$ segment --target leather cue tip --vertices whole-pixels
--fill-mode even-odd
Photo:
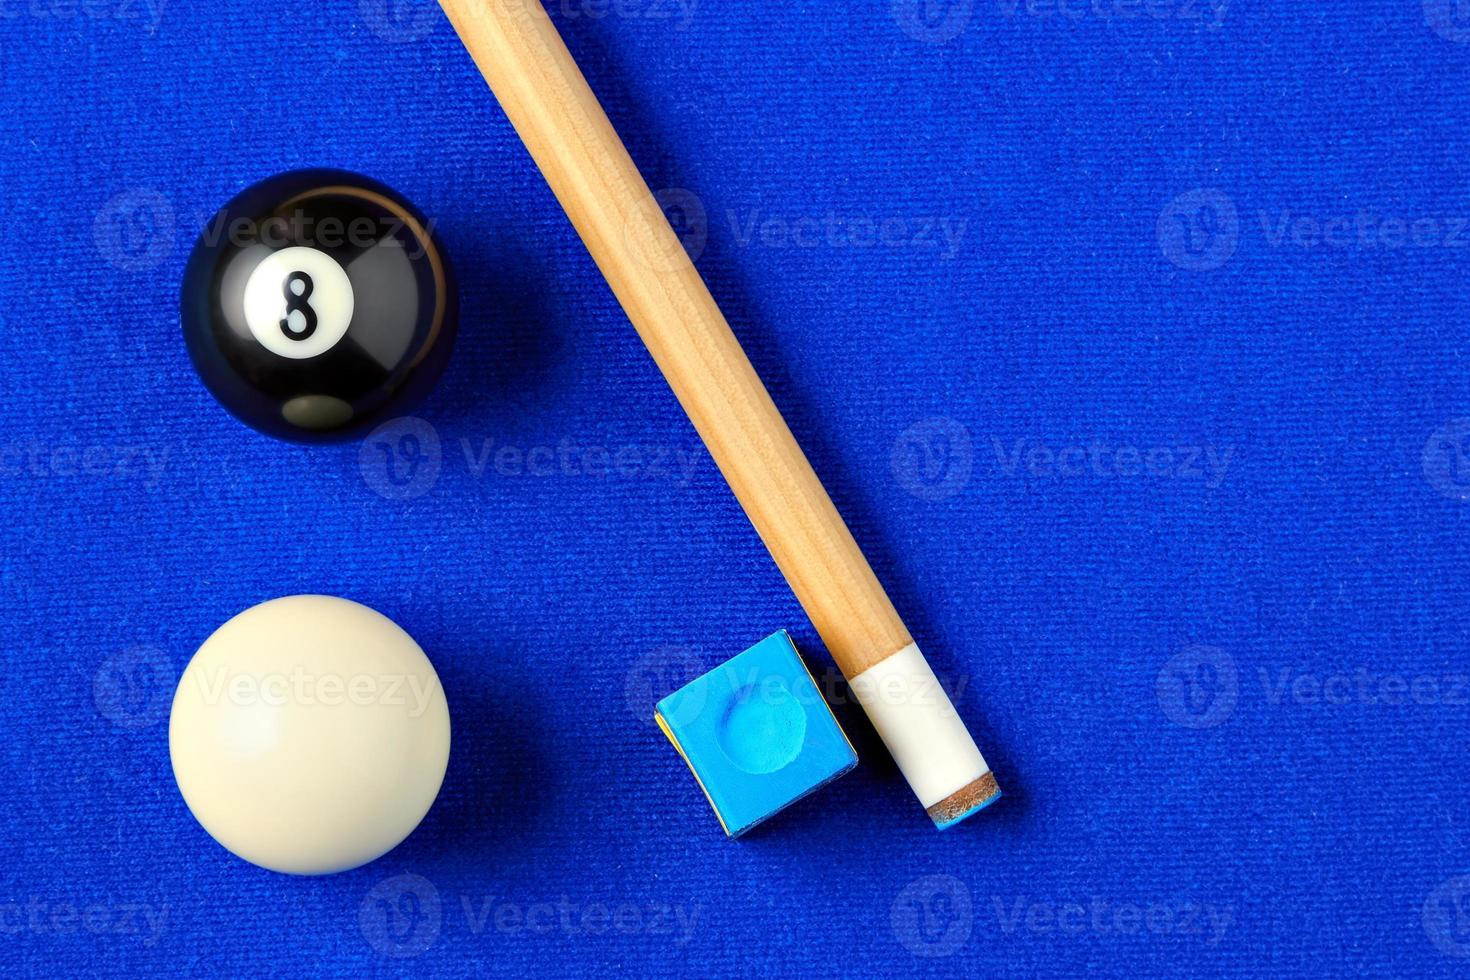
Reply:
[[[928,814],[938,829],[947,829],[985,808],[1000,798],[1001,792],[993,773],[986,774],[927,809]]]

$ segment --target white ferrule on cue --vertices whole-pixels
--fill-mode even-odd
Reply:
[[[916,794],[937,825],[945,827],[995,799],[1000,792],[981,754],[860,551],[611,124],[538,0],[439,0],[447,15],[808,615]]]
[[[849,679],[850,686],[908,783],[938,827],[946,827],[994,800],[1000,792],[981,753],[934,672],[914,642]]]

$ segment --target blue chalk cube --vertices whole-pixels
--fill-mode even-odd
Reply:
[[[786,632],[781,630],[658,702],[655,719],[690,766],[730,838],[737,837],[785,807],[853,768],[858,759]]]

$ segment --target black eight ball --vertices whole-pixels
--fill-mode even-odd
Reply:
[[[193,364],[210,392],[236,417],[262,432],[291,441],[318,442],[349,438],[410,409],[433,386],[448,360],[457,328],[458,294],[445,252],[423,215],[393,189],[357,174],[335,170],[299,170],[268,178],[237,195],[207,224],[187,263],[181,295],[181,324]]]

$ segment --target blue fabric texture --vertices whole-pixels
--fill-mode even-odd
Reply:
[[[997,773],[1005,798],[952,831],[937,834],[830,667],[824,649],[447,22],[423,0],[210,0],[10,0],[0,4],[0,178],[8,236],[0,253],[0,624],[7,642],[0,805],[0,956],[8,975],[807,976],[1463,975],[1470,963],[1470,682],[1470,340],[1470,10],[1452,0],[1226,4],[1223,0],[885,0],[874,4],[557,0],[551,13],[801,442]],[[193,822],[170,778],[168,700],[188,657],[218,624],[259,601],[300,591],[338,594],[382,610],[422,643],[447,687],[455,738],[444,791],[416,834],[379,862],[339,876],[297,880],[244,865]],[[193,376],[177,326],[177,287],[191,241],[212,211],[253,180],[302,165],[351,168],[397,187],[436,223],[463,281],[464,324],[450,370],[414,416],[355,444],[308,449],[270,441],[230,419]],[[655,701],[781,627],[792,630],[863,764],[733,843],[650,718]]]

